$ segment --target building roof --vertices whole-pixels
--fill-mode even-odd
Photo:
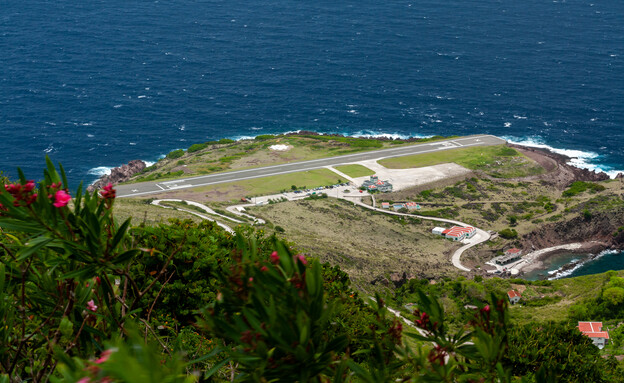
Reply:
[[[602,331],[602,322],[578,322],[578,327],[581,332],[598,332]]]
[[[388,206],[391,204],[388,202],[382,202],[382,204],[381,202],[382,206]]]
[[[521,251],[520,249],[516,248],[513,248],[506,250],[505,254],[506,253],[512,254],[515,253],[520,253]]]
[[[520,297],[521,297],[521,294],[518,292],[514,290],[509,290],[507,294],[508,294],[509,298]]]
[[[605,332],[584,332],[583,334],[591,338],[600,338],[609,339],[609,335],[608,332],[604,331]]]
[[[591,338],[600,338],[609,339],[608,332],[602,330],[602,322],[578,322],[578,327],[581,332],[587,336]]]
[[[475,228],[469,226],[465,227],[454,226],[450,228],[443,231],[443,234],[453,237],[457,237],[461,236],[465,234],[468,234],[475,230]]]

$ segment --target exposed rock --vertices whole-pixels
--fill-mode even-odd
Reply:
[[[138,160],[133,160],[126,164],[112,169],[110,174],[102,176],[99,180],[88,186],[87,190],[92,192],[105,186],[110,183],[115,184],[129,180],[132,176],[142,171],[147,167],[144,161]]]
[[[578,168],[567,163],[571,158],[551,151],[547,149],[543,148],[528,147],[514,144],[508,144],[509,146],[517,149],[538,162],[548,170],[551,170],[545,164],[548,160],[557,162],[556,168],[544,175],[537,177],[561,189],[567,188],[572,183],[576,181],[588,181],[593,182],[607,180],[610,178],[605,172],[597,172],[586,169]],[[545,157],[542,162],[538,157]]]
[[[525,249],[541,249],[563,244],[576,242],[585,243],[592,241],[596,241],[595,248],[591,249],[585,248],[582,250],[589,253],[598,252],[606,248],[624,249],[624,231],[618,232],[618,228],[624,225],[624,209],[617,209],[612,211],[601,213],[595,213],[589,220],[583,217],[582,215],[567,221],[543,225],[537,229],[522,237],[522,247]]]
[[[615,176],[615,179],[624,179],[624,173],[620,172]]]

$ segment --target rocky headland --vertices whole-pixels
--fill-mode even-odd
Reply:
[[[146,163],[141,160],[133,160],[126,164],[112,169],[110,174],[102,176],[102,177],[92,184],[88,186],[87,191],[93,192],[94,191],[100,189],[110,183],[114,185],[128,180],[134,175],[142,171],[146,168]]]

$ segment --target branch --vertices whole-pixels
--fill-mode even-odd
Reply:
[[[164,344],[158,336],[144,319],[139,319],[150,331],[155,337],[164,349],[170,356],[171,354],[171,353],[167,346]]]

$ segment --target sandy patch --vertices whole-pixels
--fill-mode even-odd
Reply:
[[[470,173],[471,171],[459,165],[452,163],[447,163],[431,166],[417,168],[403,169],[389,169],[377,163],[377,160],[363,161],[358,163],[376,172],[379,179],[389,181],[393,186],[394,191],[406,189],[411,187],[465,174]],[[360,184],[370,177],[359,177],[354,179],[357,184]]]
[[[269,147],[270,150],[277,151],[287,151],[293,148],[291,145],[277,144]]]

